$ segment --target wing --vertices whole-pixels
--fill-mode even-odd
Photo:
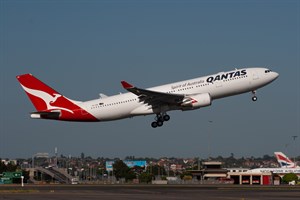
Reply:
[[[180,94],[172,94],[168,93],[160,92],[149,90],[138,88],[132,85],[125,81],[121,81],[123,88],[136,95],[139,97],[140,101],[142,101],[147,104],[151,105],[164,104],[173,104],[177,105],[181,103],[185,97],[184,95]]]

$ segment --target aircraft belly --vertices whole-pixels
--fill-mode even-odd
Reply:
[[[140,106],[132,110],[130,113],[132,116],[141,115],[146,115],[153,114],[153,110],[151,106],[143,105]]]
[[[98,110],[93,112],[93,115],[98,119],[101,121],[108,121],[121,119],[131,117],[131,113],[130,113],[132,109],[131,106],[114,106],[116,107],[111,107],[99,109]]]

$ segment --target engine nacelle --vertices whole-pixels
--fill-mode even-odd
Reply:
[[[182,108],[183,106],[182,110],[186,110],[197,109],[203,107],[210,106],[212,102],[211,97],[209,93],[202,93],[204,94],[199,94],[187,96],[183,101],[181,104]]]

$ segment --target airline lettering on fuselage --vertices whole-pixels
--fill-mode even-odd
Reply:
[[[206,81],[209,83],[213,83],[214,81],[223,80],[230,79],[236,77],[243,76],[247,74],[247,71],[245,70],[238,70],[240,71],[229,72],[229,73],[213,76],[208,77]]]
[[[267,172],[280,173],[300,173],[300,169],[283,169],[277,168],[279,169],[275,169],[269,168],[271,169],[264,169],[258,170],[263,173]]]

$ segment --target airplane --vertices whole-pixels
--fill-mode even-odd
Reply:
[[[276,158],[282,169],[283,168],[296,168],[300,167],[295,164],[297,163],[295,163],[289,159],[286,155],[281,152],[274,152]]]
[[[47,119],[69,121],[78,121],[89,122],[119,120],[119,119],[156,114],[155,120],[151,124],[152,128],[161,127],[166,122],[170,120],[170,115],[167,114],[168,111],[177,110],[187,111],[194,110],[211,105],[213,100],[244,93],[251,92],[253,101],[257,101],[256,91],[274,81],[280,75],[266,68],[245,68],[241,69],[236,69],[226,72],[220,72],[216,74],[196,78],[145,89],[137,87],[125,81],[121,81],[123,88],[130,92],[111,96],[100,94],[100,98],[84,102],[72,100],[64,96],[35,77],[31,74],[24,74],[16,77],[36,109],[36,112],[32,112],[30,116],[35,119]]]
[[[269,172],[277,174],[281,177],[285,175],[286,174],[293,173],[297,175],[298,176],[300,176],[300,168],[299,167],[295,168],[258,168],[252,169],[247,171],[246,173],[271,173]]]
[[[290,173],[294,173],[300,176],[300,167],[295,164],[297,163],[292,162],[286,155],[281,152],[274,152],[275,156],[281,167],[277,168],[257,168],[246,171],[249,172],[254,173],[258,173],[262,172],[262,173],[266,172],[270,172],[275,173],[282,177],[283,176],[286,174]]]

